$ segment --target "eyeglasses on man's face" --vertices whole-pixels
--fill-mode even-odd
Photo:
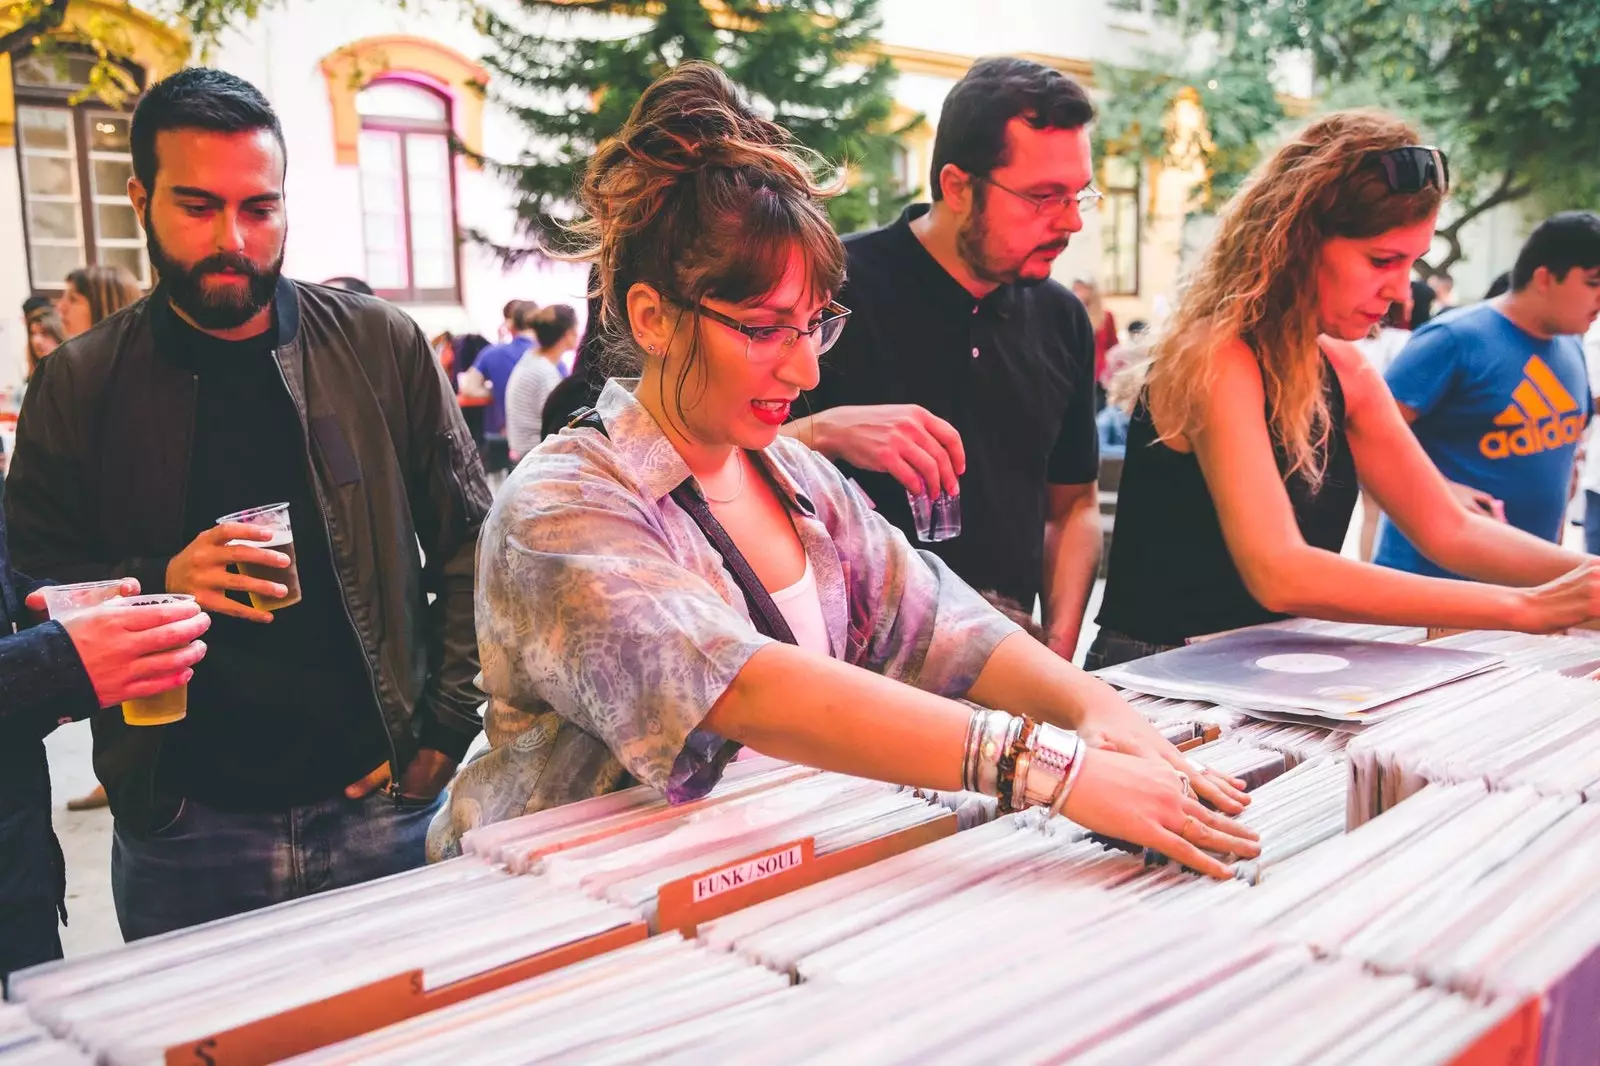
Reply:
[[[1032,206],[1037,216],[1054,218],[1062,216],[1075,207],[1083,211],[1091,210],[1105,195],[1091,183],[1077,192],[1064,195],[1045,195],[1024,193],[1008,187],[985,175],[974,175],[974,179],[994,187]]]

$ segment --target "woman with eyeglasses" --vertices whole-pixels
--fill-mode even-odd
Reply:
[[[830,298],[843,279],[844,249],[826,218],[812,166],[782,129],[756,115],[716,67],[689,62],[648,88],[620,133],[596,152],[580,190],[610,341],[644,368],[638,382],[609,381],[595,409],[530,452],[500,494],[480,538],[478,626],[491,749],[460,772],[430,842],[430,855],[449,854],[469,828],[644,781],[678,802],[705,796],[740,747],[830,770],[936,789],[977,788],[1016,806],[1053,805],[1094,830],[1162,851],[1219,878],[1229,870],[1214,854],[1256,855],[1254,834],[1198,802],[1196,793],[1235,813],[1243,807],[1237,781],[1197,771],[1109,689],[1060,660],[880,518],[824,458],[778,433],[792,403],[818,380],[818,358],[846,327],[848,311]]]
[[[1466,508],[1423,452],[1378,373],[1354,346],[1409,292],[1411,264],[1428,250],[1449,178],[1447,158],[1399,120],[1374,111],[1350,111],[1320,118],[1264,162],[1231,202],[1167,329],[1142,368],[1142,391],[1130,425],[1099,633],[1085,664],[1092,670],[1182,645],[1193,638],[1294,615],[1385,624],[1550,632],[1600,617],[1600,569],[1592,562]],[[1432,579],[1381,568],[1341,556],[1360,482],[1412,542],[1437,563],[1476,582]]]

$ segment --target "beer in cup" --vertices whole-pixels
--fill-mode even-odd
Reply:
[[[275,611],[295,605],[302,599],[288,503],[278,503],[223,516],[217,520],[217,525],[239,523],[258,527],[273,533],[270,541],[237,540],[229,543],[247,545],[279,552],[289,557],[289,566],[282,569],[253,563],[237,563],[238,571],[245,576],[285,586],[286,594],[280,599],[252,592],[248,594],[253,606],[259,610]]]
[[[123,701],[122,706],[123,720],[130,726],[157,726],[179,721],[187,716],[187,683],[152,696]],[[160,605],[194,601],[194,596],[175,594],[153,594],[117,600],[119,606]]]

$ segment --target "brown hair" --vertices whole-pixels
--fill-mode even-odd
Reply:
[[[632,285],[649,284],[671,302],[691,309],[708,295],[740,304],[770,293],[783,281],[792,248],[798,247],[807,259],[809,288],[815,293],[832,293],[843,283],[846,254],[820,202],[840,188],[819,183],[813,168],[821,162],[796,144],[786,130],[758,115],[721,70],[707,62],[685,62],[657,80],[641,96],[619,133],[599,146],[580,184],[579,198],[587,216],[572,229],[584,246],[570,257],[597,262],[604,325],[612,350],[637,356],[625,306]],[[680,411],[684,383],[698,365],[699,318],[692,316],[693,342],[678,384]]]
[[[65,331],[58,315],[52,307],[44,306],[28,312],[25,318],[28,329],[25,336],[27,373],[25,380],[31,380],[37,369],[40,359],[34,351],[32,340],[32,329],[36,324],[52,337],[58,346],[66,341]]]
[[[68,274],[66,280],[90,304],[91,326],[97,325],[107,317],[139,300],[143,294],[137,279],[125,267],[100,265],[76,269]]]
[[[534,316],[531,325],[540,350],[550,349],[577,326],[577,315],[573,308],[564,304],[555,304],[543,308]]]
[[[1261,368],[1273,436],[1285,450],[1293,471],[1303,472],[1313,486],[1320,485],[1329,418],[1324,388],[1324,367],[1317,350],[1316,268],[1322,244],[1331,237],[1368,238],[1424,220],[1437,210],[1443,194],[1431,187],[1409,195],[1390,191],[1375,154],[1418,142],[1418,133],[1402,121],[1375,109],[1334,112],[1316,120],[1261,164],[1225,209],[1216,235],[1184,289],[1173,318],[1141,367],[1150,406],[1166,442],[1202,429],[1202,407],[1214,380],[1214,356],[1219,346],[1236,337],[1251,345]]]

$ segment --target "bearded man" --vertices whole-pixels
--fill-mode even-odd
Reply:
[[[864,490],[884,517],[913,537],[912,499],[945,494],[960,500],[960,535],[925,545],[975,588],[993,591],[1029,615],[1040,598],[1047,642],[1059,655],[1072,658],[1097,567],[1102,537],[1097,495],[1098,447],[1095,420],[1093,328],[1080,301],[1050,276],[1051,267],[1100,195],[1094,187],[1089,134],[1094,108],[1080,84],[1054,70],[1025,59],[980,59],[948,94],[940,114],[931,169],[932,204],[914,204],[891,226],[847,238],[849,280],[837,300],[854,311],[842,337],[823,362],[821,385],[808,398],[814,413],[790,423],[784,431],[834,459]]]
[[[130,200],[141,218],[158,284],[148,296],[61,347],[29,386],[6,498],[14,558],[35,577],[66,581],[136,578],[145,591],[190,594],[214,621],[189,687],[186,718],[161,726],[128,726],[116,707],[93,716],[95,768],[114,812],[113,893],[123,934],[129,941],[421,865],[427,826],[453,770],[480,728],[472,593],[476,539],[490,502],[478,456],[425,335],[409,317],[381,300],[281,277],[288,231],[285,139],[273,109],[255,86],[222,71],[190,67],[155,85],[132,118]],[[217,520],[236,511],[287,502],[290,532]]]

